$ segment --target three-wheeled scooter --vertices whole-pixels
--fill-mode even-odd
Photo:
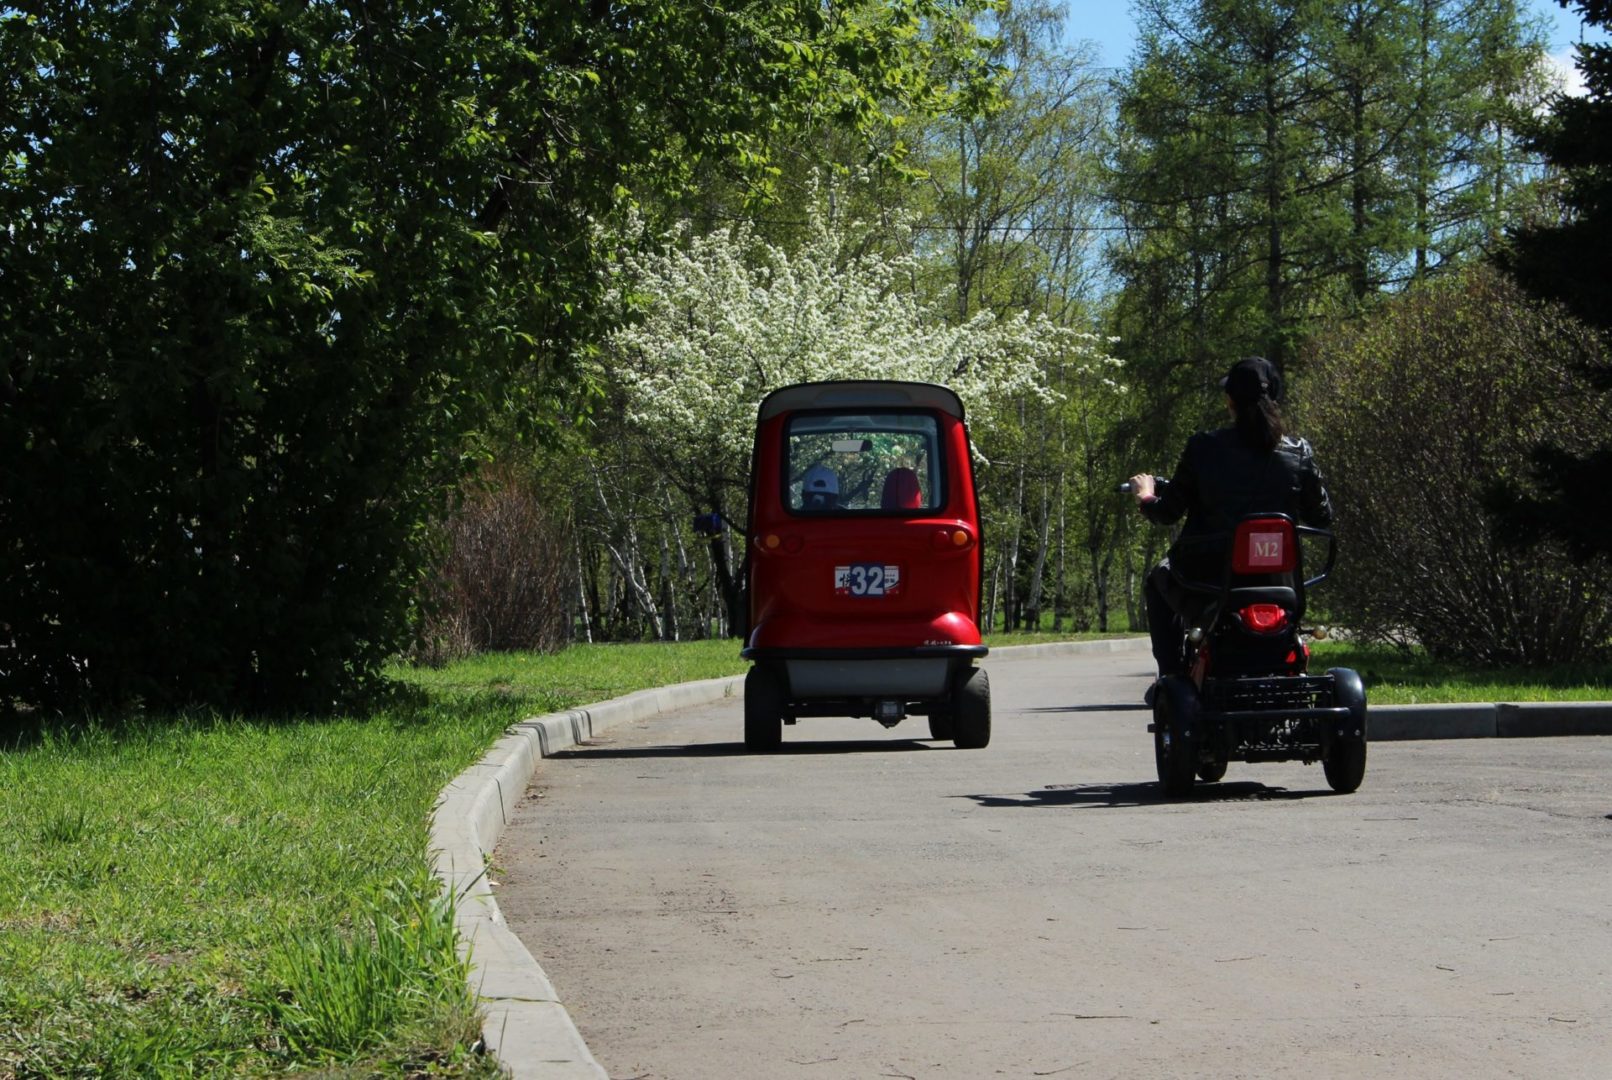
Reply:
[[[1309,674],[1309,650],[1300,627],[1306,612],[1306,591],[1329,577],[1336,555],[1335,538],[1329,530],[1299,525],[1284,514],[1253,514],[1240,519],[1231,534],[1200,537],[1195,542],[1224,556],[1221,581],[1191,580],[1171,566],[1175,582],[1204,601],[1201,613],[1181,639],[1182,661],[1190,674],[1163,676],[1154,690],[1152,723],[1157,777],[1169,797],[1190,795],[1196,778],[1211,783],[1223,778],[1229,761],[1320,761],[1328,785],[1341,794],[1353,793],[1363,781],[1367,756],[1367,696],[1360,676],[1353,670],[1335,667],[1320,675]],[[1303,537],[1327,545],[1324,566],[1313,576],[1305,576]]]
[[[742,656],[753,662],[745,683],[745,744],[752,750],[776,749],[784,727],[803,717],[840,716],[871,717],[889,729],[910,715],[927,716],[931,738],[952,740],[959,748],[983,748],[991,735],[989,682],[977,661],[988,653],[979,629],[982,541],[968,434],[959,396],[941,385],[892,381],[832,381],[788,386],[770,393],[760,404],[750,480],[747,565],[749,632]]]

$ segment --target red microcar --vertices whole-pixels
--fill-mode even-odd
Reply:
[[[888,381],[834,381],[787,386],[768,395],[760,405],[751,474],[747,589],[750,632],[742,656],[754,662],[745,684],[745,743],[752,750],[776,749],[783,726],[813,715],[871,717],[889,729],[911,714],[927,716],[932,738],[953,740],[960,749],[987,746],[991,727],[988,678],[976,664],[987,652],[979,628],[983,544],[963,406],[955,392],[937,384]]]

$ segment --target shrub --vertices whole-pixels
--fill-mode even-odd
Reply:
[[[435,665],[488,649],[552,651],[566,644],[570,614],[569,593],[575,586],[566,523],[552,512],[530,479],[509,468],[496,468],[484,477],[445,524],[441,540],[444,556],[428,589],[430,613],[423,623],[414,658]]]
[[[1589,660],[1605,654],[1612,631],[1612,569],[1603,563],[1575,566],[1559,548],[1545,546],[1525,553],[1505,544],[1484,504],[1485,490],[1526,472],[1529,448],[1545,436],[1562,445],[1584,445],[1610,421],[1583,384],[1582,363],[1597,347],[1591,332],[1558,309],[1529,302],[1503,276],[1477,268],[1400,295],[1363,322],[1335,327],[1310,345],[1301,428],[1314,440],[1338,512],[1339,568],[1325,601],[1337,617],[1366,639],[1421,644],[1432,656],[1488,664]]]

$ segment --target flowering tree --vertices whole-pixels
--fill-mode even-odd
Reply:
[[[917,258],[858,252],[850,228],[814,211],[807,242],[793,254],[758,240],[746,224],[702,236],[681,235],[677,246],[623,260],[628,287],[645,308],[642,319],[613,336],[605,379],[620,392],[626,420],[646,437],[657,460],[685,467],[672,481],[684,489],[698,481],[697,498],[718,494],[705,487],[743,484],[758,402],[770,390],[793,383],[846,378],[914,380],[947,384],[965,400],[975,432],[987,431],[1002,406],[1023,396],[1052,398],[1046,372],[1055,361],[1099,370],[1118,363],[1101,354],[1102,339],[1023,312],[1004,318],[983,310],[959,325],[946,322],[946,306],[917,293]]]
[[[623,259],[623,293],[642,306],[642,318],[613,335],[601,377],[618,397],[624,419],[639,436],[652,463],[695,509],[725,514],[742,499],[757,405],[766,392],[793,383],[842,378],[915,380],[947,384],[964,398],[976,438],[989,451],[992,422],[1010,401],[1056,398],[1047,374],[1056,363],[1066,371],[1084,367],[1103,379],[1117,362],[1101,354],[1102,340],[1022,311],[1005,317],[983,310],[960,324],[946,321],[952,305],[920,293],[921,266],[913,255],[890,256],[863,250],[854,228],[814,206],[804,244],[793,253],[759,240],[745,224],[705,235],[677,234],[666,248]],[[738,595],[715,544],[718,573],[732,608]]]

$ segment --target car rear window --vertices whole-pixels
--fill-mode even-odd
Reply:
[[[917,411],[883,411],[854,413],[804,413],[791,416],[786,427],[784,500],[789,511],[812,514],[910,514],[937,510],[943,503],[943,480],[937,420],[933,413]]]

